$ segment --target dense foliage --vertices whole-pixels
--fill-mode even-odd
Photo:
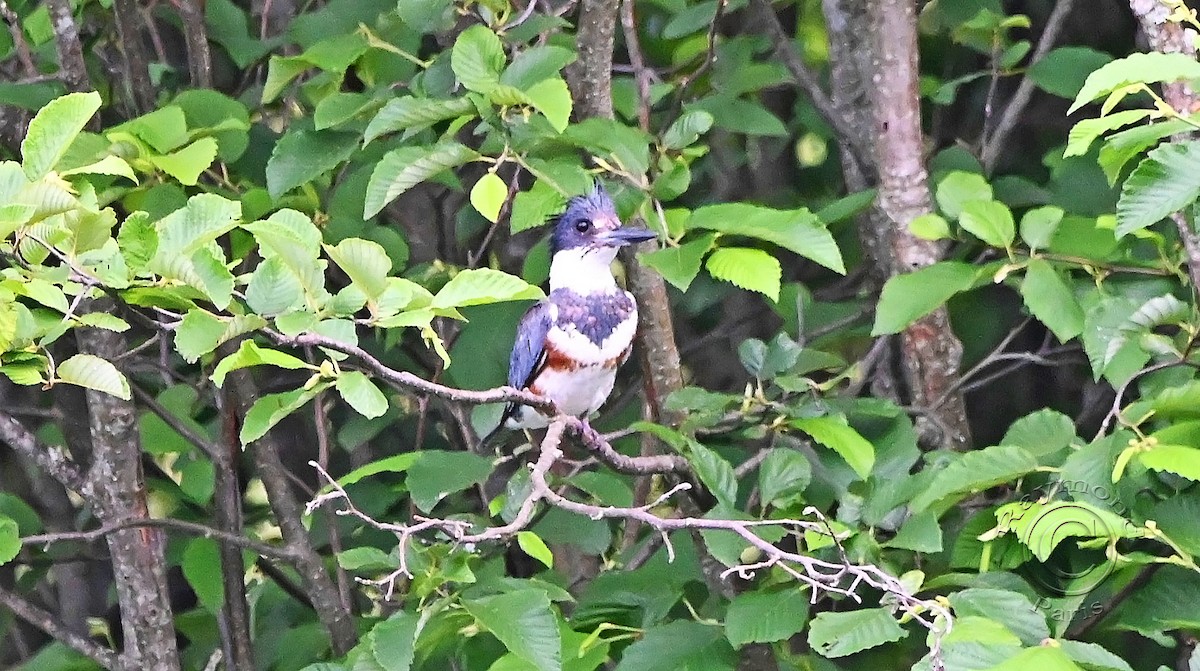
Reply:
[[[252,1],[0,0],[8,33],[0,36],[0,390],[0,662],[24,669],[149,669],[666,671],[680,669],[1027,669],[1109,671],[1200,668],[1200,381],[1197,376],[1200,167],[1197,16],[1182,0],[1103,1],[703,0],[540,2],[421,0]],[[544,402],[503,385],[516,322],[549,275],[546,222],[598,179],[614,196],[623,219],[643,221],[660,237],[619,262],[644,316],[636,352],[592,430],[573,417],[483,446],[506,401]]]

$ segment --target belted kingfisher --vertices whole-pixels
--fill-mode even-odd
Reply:
[[[617,369],[629,357],[638,322],[637,306],[632,295],[618,287],[610,267],[621,247],[655,238],[657,234],[645,228],[623,227],[610,197],[598,180],[590,193],[572,198],[555,223],[551,239],[550,293],[547,298],[530,308],[520,320],[510,360],[508,384],[551,399],[559,412],[580,417],[585,421],[602,406],[613,389]],[[527,406],[513,403],[506,408],[501,425],[510,428],[542,428],[548,424],[548,416]]]

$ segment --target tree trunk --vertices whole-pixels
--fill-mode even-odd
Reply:
[[[874,88],[874,116],[877,133],[876,150],[879,174],[879,206],[892,222],[891,247],[894,273],[909,272],[938,262],[943,254],[938,243],[915,238],[907,229],[912,220],[933,210],[925,167],[918,80],[916,8],[914,0],[873,0],[874,54],[879,65]],[[947,310],[943,307],[907,328],[900,336],[902,366],[913,405],[925,412],[917,422],[925,443],[961,450],[970,445],[970,433],[961,392],[956,391],[963,346],[951,329]]]

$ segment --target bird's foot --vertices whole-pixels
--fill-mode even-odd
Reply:
[[[600,433],[591,426],[587,417],[581,417],[580,437],[586,442],[592,443],[602,441],[603,439]]]

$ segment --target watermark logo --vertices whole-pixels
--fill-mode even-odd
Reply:
[[[1034,559],[1023,563],[1017,571],[1039,590],[1054,597],[1080,596],[1093,591],[1111,575],[1116,567],[1117,557],[1112,547],[1116,539],[1139,535],[1135,525],[1122,517],[1119,504],[1113,511],[1082,500],[1066,500],[1066,494],[1073,499],[1087,498],[1100,504],[1115,499],[1114,492],[1106,488],[1079,481],[1059,480],[1041,491],[1035,491],[1020,501],[1002,507],[996,514],[1000,524],[996,531],[1013,533],[1034,555]]]

